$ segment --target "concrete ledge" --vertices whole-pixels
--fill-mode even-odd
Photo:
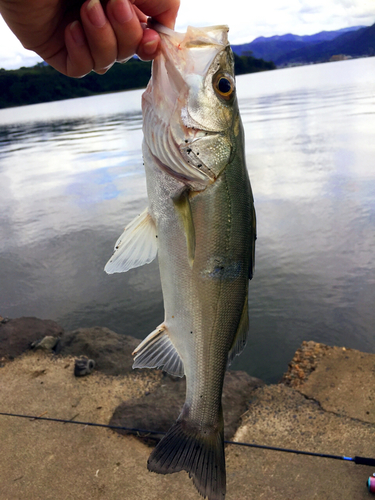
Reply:
[[[133,437],[119,435],[110,430],[0,416],[0,472],[0,498],[6,500],[64,500],[72,498],[76,500],[177,500],[196,500],[200,498],[186,473],[161,476],[147,472],[146,464],[150,448]],[[375,355],[341,348],[333,348],[308,342],[297,352],[284,379],[284,383],[249,389],[248,408],[235,435],[235,440],[340,455],[375,457],[374,393],[375,379]],[[160,387],[161,374],[157,372],[137,371],[115,376],[96,371],[87,377],[75,378],[73,374],[74,357],[31,351],[11,361],[4,361],[0,370],[0,411],[108,423],[119,405],[140,399]],[[346,462],[233,446],[226,447],[228,483],[226,500],[339,500],[361,500],[373,498],[366,488],[366,479],[374,472],[373,468]]]
[[[235,435],[235,441],[262,444],[298,450],[339,455],[371,457],[375,455],[375,425],[340,416],[324,410],[316,401],[308,399],[297,390],[281,384],[257,389],[254,393],[250,408],[244,417],[242,425]],[[371,497],[365,486],[366,479],[374,472],[371,468],[341,461],[279,452],[235,447],[227,447],[227,458],[230,481],[228,487],[229,492],[239,484],[241,485],[241,497],[227,495],[228,498],[280,500],[310,500],[314,499],[325,500],[352,499],[361,500]]]
[[[361,352],[356,350],[336,347],[330,347],[310,341],[303,343],[296,353],[283,380],[285,384],[295,388],[302,394],[317,401],[324,410],[366,422],[375,423],[375,355]]]

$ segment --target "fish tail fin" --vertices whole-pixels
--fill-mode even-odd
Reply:
[[[200,494],[209,500],[225,500],[226,482],[225,459],[223,432],[223,420],[221,411],[221,429],[206,431],[195,428],[188,419],[179,418],[152,452],[147,465],[149,470],[161,474],[170,474],[184,470],[188,472]]]

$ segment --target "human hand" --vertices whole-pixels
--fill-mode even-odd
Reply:
[[[25,48],[35,51],[39,55],[49,64],[65,75],[73,77],[81,77],[93,70],[102,75],[117,61],[123,62],[136,53],[141,59],[150,60],[156,55],[160,39],[157,32],[144,26],[149,15],[162,24],[173,29],[179,6],[179,0],[102,0],[101,4],[99,0],[17,0],[0,0],[0,12],[9,27],[19,39]]]

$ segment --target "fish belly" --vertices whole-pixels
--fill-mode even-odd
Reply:
[[[193,258],[189,258],[189,244],[187,240],[186,229],[174,202],[188,190],[186,183],[170,175],[155,164],[146,144],[144,151],[150,214],[155,219],[158,241],[158,256],[164,301],[165,317],[164,324],[171,340],[183,362],[187,386],[185,403],[179,418],[169,433],[173,438],[168,441],[166,436],[154,451],[149,460],[149,468],[157,472],[170,473],[185,469],[191,474],[199,491],[213,500],[225,497],[225,465],[223,441],[223,422],[221,399],[224,376],[228,360],[228,354],[233,346],[244,311],[247,315],[247,297],[250,257],[250,236],[246,228],[251,226],[251,194],[246,172],[241,165],[232,165],[215,182],[199,192],[193,192],[188,195],[195,236]],[[192,449],[200,442],[200,460]],[[169,452],[172,444],[175,448],[175,454]],[[164,461],[167,452],[170,458]]]

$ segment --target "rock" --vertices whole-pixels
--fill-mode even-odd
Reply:
[[[311,341],[302,343],[301,348],[297,350],[287,372],[283,378],[284,384],[297,389],[301,394],[318,402],[323,409],[346,417],[359,418],[363,421],[375,424],[375,354],[365,353],[352,349],[328,346]]]
[[[292,360],[288,366],[288,371],[283,376],[280,382],[288,386],[296,388],[302,385],[309,376],[316,368],[320,359],[321,359],[330,348],[330,347],[323,344],[320,344],[313,341],[303,341],[301,347],[296,351]]]
[[[22,317],[16,319],[2,320],[0,323],[0,357],[12,359],[20,355],[29,349],[31,344],[36,341],[47,336],[60,337],[64,332],[63,328],[54,321],[50,320],[44,320],[33,317]]]
[[[31,348],[37,350],[37,349],[48,350],[53,350],[56,345],[58,341],[58,337],[49,336],[45,336],[43,339],[36,341],[31,344]]]
[[[185,400],[185,378],[179,379],[166,375],[162,378],[161,385],[154,392],[146,394],[139,399],[126,401],[117,407],[110,421],[110,425],[138,429],[166,432],[178,417]],[[252,391],[256,388],[264,384],[261,380],[250,376],[246,372],[236,371],[228,371],[225,377],[223,392],[223,405],[225,428],[225,439],[229,440],[234,435],[241,420],[242,414],[247,410]],[[157,434],[138,438],[150,444],[155,445],[155,439],[159,440],[163,434]],[[115,430],[121,434],[128,434],[132,433],[125,430]]]
[[[135,348],[141,341],[130,336],[117,334],[106,327],[81,328],[70,332],[64,333],[60,339],[56,349],[57,354],[77,357],[84,356],[95,361],[95,368],[100,371],[108,375],[117,375],[129,373],[132,369],[133,358],[132,353]]]
[[[91,374],[95,367],[95,361],[91,359],[89,359],[85,357],[82,357],[75,360],[74,373],[75,377],[80,377]]]

